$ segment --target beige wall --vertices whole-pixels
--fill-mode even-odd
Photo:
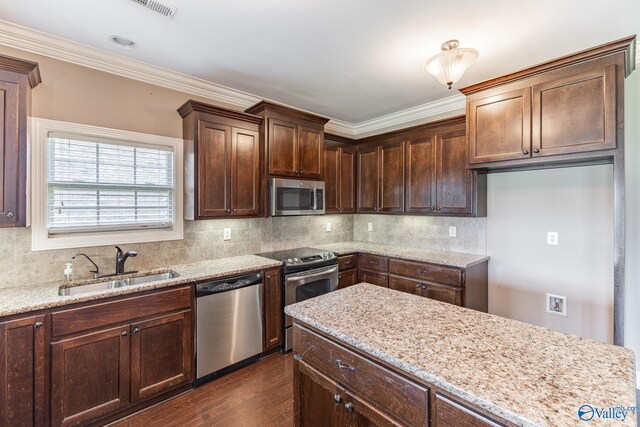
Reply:
[[[491,258],[489,265],[489,312],[503,316],[610,343],[613,338],[613,170],[611,165],[489,174],[488,182],[487,251]],[[546,313],[546,293],[568,296],[568,314],[566,318]],[[546,243],[547,231],[559,232],[559,246],[551,246]]]
[[[626,159],[625,163],[626,175],[625,181],[626,189],[626,230],[625,234],[626,260],[626,282],[625,339],[625,346],[635,351],[637,365],[640,354],[640,219],[640,71],[636,71],[625,80],[625,153]]]

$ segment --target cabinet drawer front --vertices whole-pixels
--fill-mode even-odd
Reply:
[[[475,412],[439,393],[433,393],[434,403],[433,427],[459,427],[463,426],[476,427],[500,427],[501,425]]]
[[[389,275],[389,280],[388,284],[390,289],[398,290],[399,291],[417,295],[421,295],[421,290],[422,284],[418,281],[411,279],[406,278],[392,275]]]
[[[388,274],[379,272],[363,270],[359,270],[358,278],[359,282],[364,282],[384,287],[388,287]]]
[[[460,306],[462,305],[462,289],[445,286],[440,286],[431,284],[427,284],[425,289],[423,291],[423,296],[426,296],[428,298]]]
[[[357,254],[351,254],[349,255],[345,255],[338,257],[339,271],[352,269],[357,267]]]
[[[431,282],[435,282],[455,286],[462,286],[462,270],[453,268],[431,264],[427,264],[391,259],[389,262],[389,272],[396,274],[419,279]]]
[[[91,305],[83,307],[54,312],[52,316],[53,337],[92,329],[112,324],[121,323],[178,310],[191,308],[191,286],[166,291],[162,291],[146,295]]]
[[[350,286],[354,285],[358,282],[357,271],[356,269],[350,269],[352,270],[343,271],[339,273],[339,279],[338,288],[341,289]]]
[[[386,257],[375,255],[360,253],[358,264],[360,268],[371,270],[381,271],[388,272],[388,258]]]
[[[412,382],[326,339],[315,333],[295,324],[294,329],[293,349],[296,353],[301,355],[303,359],[343,385],[359,397],[373,404],[391,414],[395,414],[400,420],[409,425],[426,425],[428,418],[428,389]]]

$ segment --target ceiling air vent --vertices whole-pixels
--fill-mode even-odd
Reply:
[[[163,15],[168,17],[172,17],[176,12],[177,8],[171,5],[155,0],[130,0],[149,9]]]

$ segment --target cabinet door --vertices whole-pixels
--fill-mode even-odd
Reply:
[[[132,324],[131,347],[131,400],[133,401],[157,395],[179,385],[188,383],[192,378],[192,370],[193,348],[192,341],[193,333],[191,309],[134,324]]]
[[[25,190],[25,183],[20,183],[20,168],[25,167],[19,159],[20,148],[19,129],[19,80],[13,73],[0,72],[0,177],[2,181],[2,192],[0,192],[0,225],[16,225],[24,215],[18,205],[19,201],[18,193],[20,189]]]
[[[470,409],[439,393],[434,393],[434,413],[432,423],[433,427],[499,427],[502,425]]]
[[[198,217],[211,217],[226,216],[231,210],[229,194],[231,189],[230,174],[231,127],[207,121],[199,121],[198,132],[199,132],[197,153],[198,171]]]
[[[403,425],[396,421],[390,416],[371,404],[347,391],[345,401],[345,410],[347,411],[348,423],[348,427],[399,427]]]
[[[436,196],[437,214],[472,214],[472,205],[474,172],[467,169],[467,143],[464,130],[437,136],[436,155]]]
[[[342,289],[349,286],[355,285],[357,282],[357,269],[352,269],[345,271],[339,273],[339,277],[338,288]]]
[[[378,175],[378,154],[377,147],[358,150],[358,170],[357,183],[358,187],[357,196],[358,199],[357,212],[376,212],[378,209],[378,190],[379,186]]]
[[[298,130],[299,160],[299,176],[307,178],[322,178],[323,166],[323,142],[324,136],[323,131],[305,126],[299,125]]]
[[[387,144],[380,147],[380,166],[379,173],[380,187],[379,212],[404,212],[404,142],[401,143]]]
[[[526,88],[480,99],[469,102],[467,109],[468,113],[469,142],[469,163],[471,164],[516,159],[529,158],[531,146],[531,87]]]
[[[406,190],[405,211],[413,213],[434,213],[436,206],[436,182],[435,153],[436,153],[433,135],[411,140],[406,143]]]
[[[417,295],[421,295],[421,290],[422,284],[418,281],[393,275],[389,275],[388,284],[389,288],[403,292]]]
[[[364,282],[384,287],[388,287],[388,274],[384,273],[376,272],[365,270],[360,269],[359,271],[358,278],[359,282]]]
[[[356,159],[355,150],[351,148],[341,148],[339,154],[339,203],[340,211],[347,213],[355,213],[356,209],[356,180],[355,171]]]
[[[303,361],[294,357],[294,425],[298,427],[314,427],[318,426],[329,427],[348,426],[348,414],[344,407],[345,390],[329,378],[319,372]]]
[[[260,173],[259,144],[259,133],[257,132],[244,129],[232,128],[231,171],[231,204],[232,214],[246,216],[255,215],[259,215]]]
[[[265,272],[263,292],[264,292],[264,350],[268,350],[281,345],[283,336],[283,316],[282,285],[280,269],[272,269]]]
[[[588,63],[572,67],[563,72],[564,76],[532,87],[532,140],[533,156],[544,156],[616,148],[616,110],[617,90],[621,90],[621,81],[617,86],[615,65],[596,67]]]
[[[0,324],[0,426],[4,427],[19,426],[45,426],[45,340],[44,315],[10,321]]]
[[[289,176],[298,176],[298,132],[296,123],[282,120],[272,119],[268,119],[269,123],[268,134],[268,174],[272,175]]]
[[[52,426],[66,426],[89,421],[99,416],[115,412],[129,402],[130,347],[129,332],[129,324],[51,343],[51,371],[52,377],[51,404]]]
[[[339,212],[340,203],[339,205],[340,194],[339,187],[340,179],[339,166],[340,150],[336,147],[325,147],[324,152],[324,171],[325,193],[325,210],[327,213],[332,212]]]
[[[455,288],[443,285],[431,284],[422,285],[422,296],[439,301],[448,303],[460,306],[462,306],[462,288]]]

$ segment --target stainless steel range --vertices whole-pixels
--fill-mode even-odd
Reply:
[[[305,247],[288,250],[258,254],[263,257],[283,261],[283,284],[284,306],[298,302],[336,290],[338,285],[338,261],[336,253]],[[292,349],[292,319],[285,314],[284,319],[285,352]]]

